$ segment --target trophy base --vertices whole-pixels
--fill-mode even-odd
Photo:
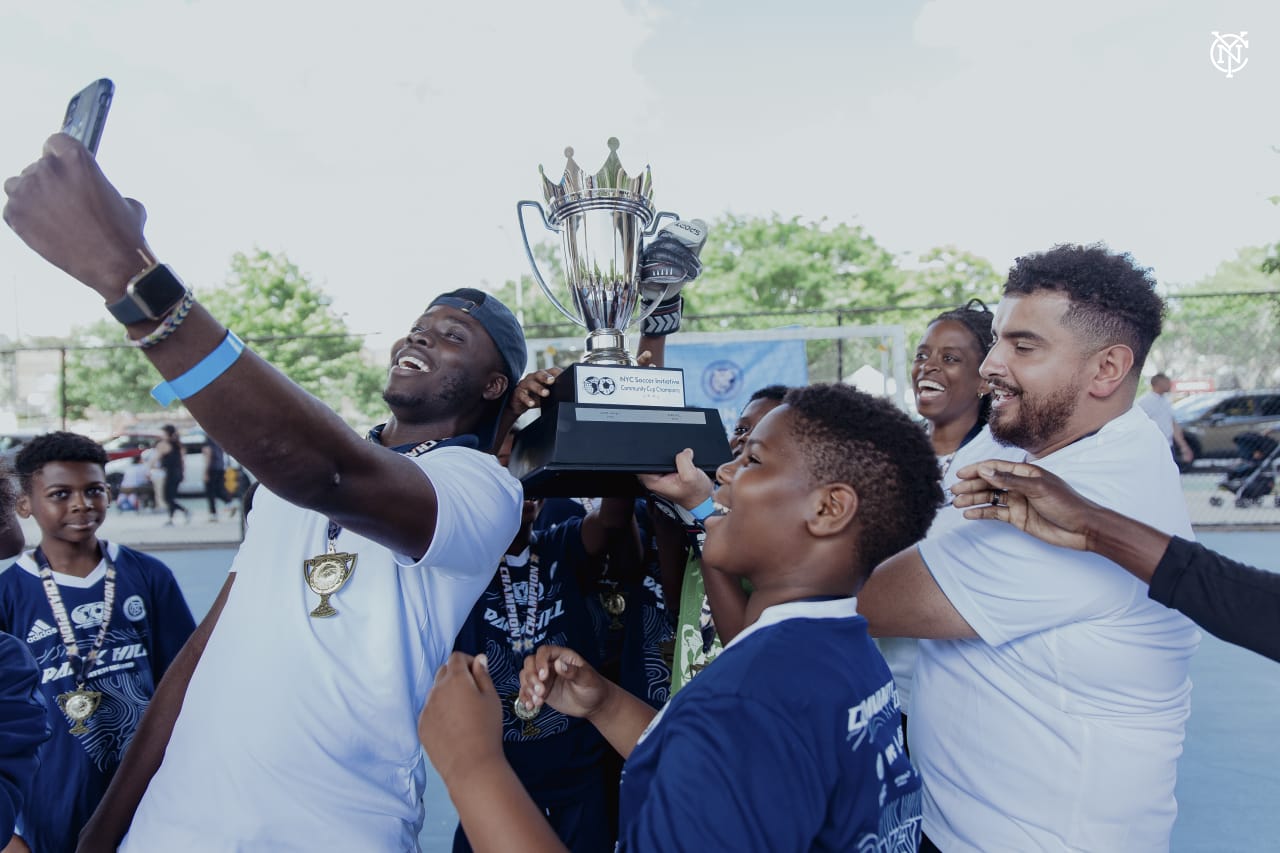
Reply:
[[[566,389],[572,394],[573,368],[558,378],[549,397],[544,399],[540,416],[517,435],[508,469],[523,483],[526,497],[599,497],[638,496],[645,493],[635,475],[642,473],[667,473],[675,470],[674,457],[685,448],[693,448],[695,465],[714,478],[716,469],[732,457],[721,417],[716,409],[658,406],[582,404],[564,398]]]

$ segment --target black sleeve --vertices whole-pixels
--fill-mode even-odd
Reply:
[[[1149,594],[1151,599],[1182,612],[1210,633],[1226,641],[1254,651],[1280,662],[1280,573],[1266,571],[1230,560],[1198,544],[1173,537],[1151,579]]]

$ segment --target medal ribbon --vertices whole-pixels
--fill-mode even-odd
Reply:
[[[108,551],[108,543],[104,540],[99,540],[104,561],[106,565],[103,596],[103,615],[99,632],[88,654],[81,658],[77,641],[49,561],[40,547],[36,548],[33,556],[38,565],[42,584],[70,662],[74,671],[78,690],[84,689],[87,679],[87,673],[96,661],[108,632],[116,590],[116,570]]]
[[[540,596],[538,560],[531,554],[528,561],[529,573],[526,600],[527,607],[525,624],[522,632],[520,624],[508,562],[508,557],[504,555],[499,566],[508,625],[508,632],[513,650],[518,653],[533,651],[533,640],[537,627],[537,614]]]

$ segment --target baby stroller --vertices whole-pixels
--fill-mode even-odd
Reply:
[[[1230,492],[1235,496],[1234,505],[1240,508],[1260,505],[1265,497],[1273,492],[1275,482],[1277,457],[1280,456],[1280,442],[1269,435],[1247,432],[1243,432],[1233,438],[1242,462],[1229,470],[1218,488]],[[1214,507],[1223,505],[1224,497],[1212,496],[1209,501]],[[1273,499],[1276,506],[1280,508],[1280,495]]]

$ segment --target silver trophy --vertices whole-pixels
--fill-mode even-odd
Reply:
[[[608,139],[609,154],[602,168],[594,175],[583,172],[574,159],[574,148],[565,148],[567,163],[562,179],[553,183],[539,166],[547,205],[546,211],[538,201],[519,201],[517,206],[523,243],[536,281],[553,304],[567,319],[587,329],[585,364],[635,365],[625,346],[625,332],[631,325],[640,323],[668,294],[641,304],[639,285],[639,265],[643,238],[654,236],[664,219],[678,220],[677,214],[656,211],[652,202],[652,180],[648,165],[637,177],[629,176],[617,158],[618,138]],[[525,208],[536,208],[546,229],[561,236],[567,289],[567,300],[557,296],[540,271],[529,243],[524,214]]]
[[[655,236],[655,251],[667,239],[682,240],[670,232],[684,225],[698,247],[706,237],[701,223],[679,223],[675,214],[654,211],[650,170],[631,178],[617,158],[618,139],[610,138],[608,159],[595,175],[584,173],[573,158],[573,148],[566,149],[567,163],[562,180],[552,183],[540,167],[548,211],[535,201],[519,201],[517,211],[526,250],[538,284],[562,314],[588,331],[585,358],[559,375],[540,407],[540,416],[517,435],[508,469],[523,482],[526,497],[631,495],[640,491],[636,473],[673,471],[675,455],[685,447],[693,448],[697,465],[710,473],[730,458],[725,432],[717,410],[686,407],[682,370],[638,367],[626,349],[624,332],[665,301],[677,285],[656,283],[663,280],[684,281],[697,274],[680,270],[662,275],[661,264],[645,259],[656,274],[641,294],[640,280],[642,240]],[[525,231],[525,209],[536,207],[546,228],[561,236],[567,293],[558,297],[539,270]],[[659,234],[659,225],[668,217],[678,223]]]

